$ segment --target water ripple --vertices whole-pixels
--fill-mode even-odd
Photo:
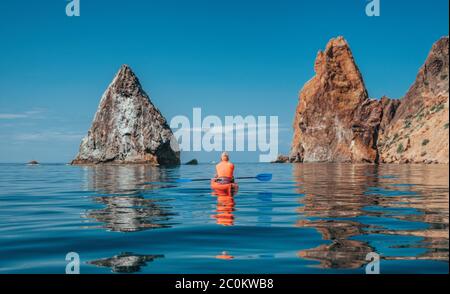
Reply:
[[[260,164],[237,164],[237,177],[269,172],[274,174],[273,182],[263,183],[253,180],[240,181],[239,193],[232,195],[211,193],[208,181],[179,184],[173,184],[177,178],[209,178],[214,172],[213,165],[185,166],[169,169],[144,166],[109,166],[75,167],[63,165],[47,165],[33,166],[2,164],[0,173],[0,273],[62,273],[65,267],[65,254],[70,251],[77,251],[84,261],[82,267],[84,273],[130,272],[156,273],[363,273],[367,254],[374,251],[382,256],[381,271],[388,273],[447,273],[449,256],[449,198],[447,165],[380,165],[316,164],[278,165]]]

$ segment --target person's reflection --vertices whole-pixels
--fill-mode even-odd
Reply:
[[[213,194],[217,199],[216,213],[212,216],[216,219],[217,224],[225,226],[234,226],[234,214],[235,206],[234,193],[230,193],[223,191],[214,191]]]
[[[230,260],[234,259],[234,255],[233,257],[232,255],[228,254],[229,253],[225,251],[220,254],[216,256],[216,259],[226,260]]]

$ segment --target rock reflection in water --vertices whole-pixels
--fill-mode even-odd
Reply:
[[[146,266],[148,262],[152,262],[156,259],[160,258],[164,258],[164,255],[139,255],[131,253],[126,252],[109,258],[101,259],[88,262],[89,263],[101,267],[107,267],[111,268],[112,272],[123,273],[134,273],[140,271],[141,267]]]
[[[324,240],[330,240],[332,243],[328,245],[322,245],[316,248],[300,251],[297,255],[302,258],[311,259],[320,261],[320,266],[324,268],[348,268],[352,269],[362,267],[366,262],[365,258],[367,254],[374,251],[367,243],[354,240],[348,240],[348,238],[359,235],[364,233],[362,229],[368,227],[360,223],[350,221],[336,220],[323,220],[319,221],[300,221],[296,224],[301,227],[311,227],[315,228],[321,233]]]
[[[329,245],[324,245],[311,249],[299,251],[297,255],[301,258],[316,260],[320,261],[320,267],[324,268],[345,269],[354,269],[359,268],[366,263],[365,259],[368,253],[373,252],[368,245],[360,241],[350,240],[344,240],[335,240]]]
[[[85,171],[85,177],[86,189],[93,190],[98,193],[111,194],[125,194],[129,195],[138,194],[143,189],[148,190],[155,189],[157,184],[160,183],[168,182],[169,174],[167,169],[145,165],[96,165],[84,167]]]
[[[415,257],[401,256],[387,256],[386,259],[399,260],[409,260],[413,259],[428,260],[439,260],[448,262],[449,258],[449,194],[448,187],[449,171],[447,165],[415,166],[409,166],[409,173],[401,178],[394,180],[386,178],[381,180],[380,187],[391,192],[391,196],[387,197],[375,190],[368,192],[370,196],[376,198],[379,206],[387,210],[378,212],[380,217],[389,217],[403,221],[416,222],[421,222],[428,225],[427,229],[407,230],[389,230],[383,229],[376,232],[380,234],[411,236],[422,237],[421,241],[416,244],[404,245],[396,246],[404,248],[423,248],[427,251]],[[404,208],[412,209],[416,211],[415,213],[395,213],[388,209],[406,209]],[[385,167],[391,173],[395,173],[399,170],[399,166],[394,165]],[[402,182],[399,186],[396,182]]]
[[[299,252],[298,257],[320,261],[319,266],[323,268],[347,268],[351,269],[358,268],[367,263],[365,259],[367,253],[375,251],[367,243],[348,239],[360,235],[367,226],[353,220],[357,217],[366,213],[361,210],[365,206],[373,204],[369,198],[363,196],[365,190],[368,185],[376,185],[377,181],[376,177],[359,177],[367,171],[367,166],[350,165],[312,164],[305,168],[301,165],[294,165],[294,176],[298,183],[298,192],[305,195],[301,200],[302,205],[297,211],[307,218],[321,218],[317,220],[301,220],[296,224],[300,227],[312,227],[317,229],[322,236],[322,240],[328,240],[332,243]],[[368,168],[376,170],[376,165]],[[352,221],[344,220],[352,217]]]
[[[93,201],[105,205],[103,209],[90,210],[86,212],[84,216],[95,220],[102,223],[104,228],[112,231],[127,232],[132,232],[158,228],[166,228],[171,226],[170,219],[175,214],[171,212],[171,208],[167,203],[167,199],[147,199],[142,196],[143,191],[156,188],[153,183],[159,183],[167,181],[167,177],[166,170],[150,166],[141,165],[131,166],[100,166],[88,167],[86,175],[88,189],[93,190],[97,193],[108,195],[93,197]]]
[[[298,185],[297,192],[305,195],[300,201],[302,205],[297,211],[305,218],[297,222],[298,227],[313,227],[322,235],[322,239],[329,240],[332,244],[326,244],[307,250],[303,250],[298,253],[298,257],[320,261],[321,268],[343,268],[352,269],[361,267],[367,263],[365,259],[367,252],[377,252],[377,248],[373,248],[365,242],[354,240],[353,237],[369,234],[406,235],[424,237],[415,245],[406,245],[410,247],[428,249],[425,253],[415,257],[403,256],[385,256],[384,259],[428,259],[448,261],[449,242],[448,235],[448,170],[446,166],[409,166],[410,173],[404,173],[405,166],[371,165],[349,165],[318,164],[314,165],[294,165],[293,173]],[[364,216],[389,218],[413,222],[422,222],[429,225],[427,229],[407,230],[395,230],[391,228],[377,227],[358,222],[359,218]],[[400,179],[395,175],[401,175]]]
[[[149,229],[170,227],[169,221],[172,214],[168,212],[169,207],[164,207],[154,201],[135,196],[109,196],[105,197],[98,197],[94,198],[95,201],[106,205],[105,208],[97,210],[91,210],[86,213],[86,217],[95,219],[96,221],[104,223],[103,227],[104,227],[111,231],[132,232]]]

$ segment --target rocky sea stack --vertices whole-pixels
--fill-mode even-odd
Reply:
[[[166,120],[160,112],[152,103],[142,87],[138,79],[129,66],[123,65],[102,97],[91,127],[86,137],[82,140],[78,155],[71,163],[75,165],[110,163],[117,164],[141,164],[164,165],[180,165],[180,154],[178,150],[178,145]]]
[[[343,36],[330,40],[324,51],[319,51],[315,63],[315,75],[303,88],[300,94],[294,125],[294,135],[290,157],[293,162],[375,162],[379,159],[376,145],[378,126],[382,117],[382,109],[377,100],[370,100],[361,74],[355,62],[349,46]]]
[[[355,62],[349,46],[344,37],[337,37],[328,43],[325,50],[318,53],[314,67],[316,74],[301,90],[294,122],[294,134],[289,162],[345,162],[360,163],[396,162],[407,163],[415,162],[432,163],[448,163],[448,55],[448,37],[444,37],[435,44],[425,64],[418,74],[416,82],[404,98],[399,101],[385,97],[378,99],[370,99],[361,74]],[[432,141],[433,146],[425,148]],[[284,157],[280,162],[287,162]]]

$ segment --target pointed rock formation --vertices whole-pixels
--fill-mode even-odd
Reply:
[[[298,162],[375,162],[379,159],[376,145],[379,125],[383,114],[383,108],[378,100],[370,100],[363,80],[348,44],[343,36],[330,40],[325,50],[318,53],[315,64],[316,75],[304,86],[301,92],[294,122],[294,135],[291,153],[291,161]]]
[[[380,137],[379,148],[383,162],[394,163],[449,163],[449,132],[448,127],[449,119],[449,36],[442,38],[434,44],[425,63],[420,70],[414,83],[402,101],[391,123],[387,128],[384,135]]]
[[[71,164],[88,164],[111,163],[123,164],[136,163],[159,165],[178,165],[180,161],[180,154],[178,150],[178,145],[168,124],[158,109],[153,105],[148,96],[142,88],[140,82],[129,66],[123,65],[106,91],[103,96],[91,127],[86,137],[82,140],[77,157],[73,160]]]

